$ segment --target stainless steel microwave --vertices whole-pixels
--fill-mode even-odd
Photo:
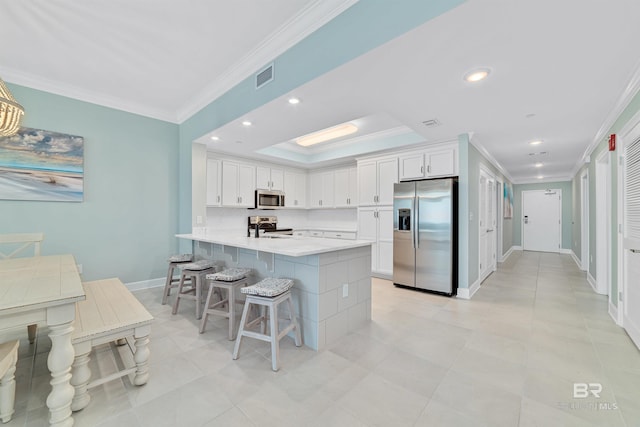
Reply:
[[[277,209],[285,207],[285,194],[281,191],[277,191],[261,189],[257,189],[255,192],[255,209]]]

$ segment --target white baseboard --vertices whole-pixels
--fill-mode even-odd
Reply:
[[[623,321],[624,327],[625,330],[636,346],[640,351],[640,329],[639,329],[633,324],[629,318],[625,316]]]
[[[597,283],[595,278],[591,275],[589,271],[587,271],[587,280],[588,282],[591,286],[594,292],[598,293],[597,290]]]
[[[516,246],[512,246],[512,248],[514,251],[517,250],[521,251],[524,249],[522,248],[524,247],[520,246],[514,245]]]
[[[157,279],[152,279],[135,282],[126,283],[125,286],[131,291],[135,291],[152,288],[164,286],[165,284],[166,278],[155,278]]]
[[[573,251],[572,249],[570,252],[572,258],[580,270],[582,270],[581,262],[580,260]]]
[[[476,280],[471,286],[470,288],[458,288],[456,297],[458,298],[470,300],[477,291],[479,290],[480,286],[480,280]]]
[[[618,309],[610,300],[609,305],[609,311],[608,309],[609,314],[618,326],[622,326],[618,317]]]
[[[564,254],[571,254],[574,252],[570,249],[562,248],[560,248],[559,253]]]
[[[511,246],[508,251],[500,258],[500,261],[501,263],[506,261],[508,257],[512,254],[515,249],[514,250],[514,246]]]

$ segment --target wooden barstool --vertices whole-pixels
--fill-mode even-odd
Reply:
[[[178,291],[176,297],[173,307],[172,314],[176,314],[179,306],[180,299],[195,300],[196,304],[195,313],[196,311],[196,319],[202,318],[202,287],[205,275],[216,271],[216,262],[208,260],[200,260],[190,263],[178,265],[181,270],[181,275],[178,287]]]
[[[16,385],[15,378],[15,373],[18,356],[19,341],[16,340],[0,344],[0,418],[4,424],[10,421],[14,412],[15,394],[15,389]]]
[[[246,336],[271,343],[272,363],[272,371],[279,371],[279,341],[293,329],[295,333],[295,345],[298,347],[302,345],[300,329],[297,321],[290,289],[294,283],[292,279],[276,278],[267,278],[253,285],[241,288],[240,292],[247,295],[233,354],[233,360],[238,359],[242,338]],[[279,331],[278,318],[278,308],[280,304],[285,302],[288,304],[289,318],[290,323],[283,330]],[[260,316],[253,320],[246,322],[252,304],[260,306]],[[260,333],[248,330],[252,326],[258,323],[262,324]],[[270,320],[270,334],[266,335],[266,320]],[[268,319],[267,318],[266,308],[268,308]]]
[[[175,271],[179,265],[189,263],[193,261],[193,254],[177,254],[170,256],[167,260],[169,264],[167,277],[163,292],[162,305],[166,304],[170,295],[171,289],[178,286],[180,279],[179,277],[174,277]]]
[[[235,337],[236,309],[235,311],[236,299],[236,290],[249,284],[248,276],[252,270],[245,268],[229,268],[206,276],[209,289],[205,304],[204,313],[202,318],[199,332],[203,333],[205,329],[207,320],[209,315],[218,315],[229,319],[229,324],[228,339],[232,341]],[[221,290],[226,291],[226,299],[221,294],[220,301],[212,303],[213,295]],[[226,310],[220,309],[226,305]]]

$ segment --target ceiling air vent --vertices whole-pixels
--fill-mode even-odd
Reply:
[[[256,85],[256,89],[257,89],[270,82],[274,79],[274,74],[273,63],[262,70],[256,74],[255,79]]]
[[[432,119],[421,122],[427,127],[435,127],[440,125],[441,123],[436,119]]]

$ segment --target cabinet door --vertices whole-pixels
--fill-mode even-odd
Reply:
[[[327,208],[334,207],[334,174],[333,170],[328,172],[324,172],[321,174],[322,188],[322,199],[321,208]]]
[[[404,180],[408,180],[422,178],[424,177],[425,170],[424,163],[424,153],[418,154],[399,156],[399,175],[400,181]]]
[[[374,242],[372,245],[371,260],[371,267],[372,271],[377,271],[378,266],[377,223],[378,223],[376,209],[377,208],[371,207],[358,208],[358,228],[357,239],[368,240]]]
[[[282,169],[278,169],[272,168],[270,171],[271,185],[270,189],[274,190],[283,191],[284,189],[284,170]]]
[[[455,176],[455,149],[447,149],[438,151],[428,152],[426,155],[428,159],[427,166],[427,177],[450,176]]]
[[[255,203],[255,184],[256,180],[255,175],[257,169],[253,166],[240,164],[238,170],[238,186],[239,206],[246,207],[253,207]]]
[[[348,207],[355,207],[358,205],[357,182],[357,168],[349,168],[348,172],[349,177],[348,190],[349,188],[348,195]]]
[[[345,207],[349,207],[349,173],[350,169],[342,169],[334,171],[334,204],[336,208]]]
[[[321,207],[322,203],[322,175],[319,173],[314,173],[309,175],[309,206],[312,208],[317,208]]]
[[[394,183],[398,183],[398,161],[396,157],[392,159],[382,160],[378,162],[378,205],[393,205]]]
[[[271,179],[271,169],[267,167],[257,166],[256,169],[256,185],[255,183],[257,189],[270,189]]]
[[[358,164],[357,171],[358,176],[357,180],[358,190],[358,202],[360,206],[370,206],[376,204],[377,196],[377,165],[375,161],[371,162],[363,162]]]
[[[238,173],[239,165],[235,163],[223,161],[222,166],[222,202],[223,206],[237,206],[239,202],[237,188],[238,190]]]
[[[207,159],[206,172],[206,202],[207,206],[221,206],[221,174],[220,161],[213,159]]]

